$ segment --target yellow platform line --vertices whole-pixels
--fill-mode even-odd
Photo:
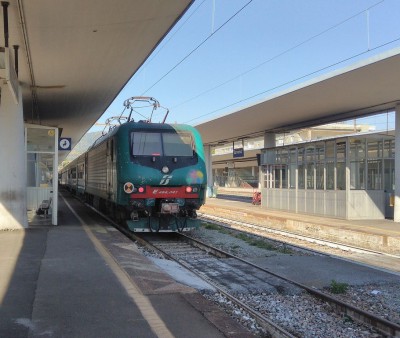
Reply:
[[[138,287],[129,277],[125,271],[118,264],[113,257],[95,236],[92,232],[89,227],[77,213],[72,208],[63,196],[61,196],[69,209],[79,221],[98,252],[103,258],[107,264],[111,269],[127,293],[138,307],[144,318],[148,323],[155,335],[159,337],[175,337],[169,330],[159,316],[146,295],[143,295]]]

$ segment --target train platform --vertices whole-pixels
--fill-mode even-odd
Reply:
[[[249,193],[245,194],[239,194],[227,190],[217,194],[217,198],[207,198],[206,204],[201,207],[200,212],[213,215],[261,225],[265,225],[278,230],[284,230],[321,239],[329,240],[366,249],[378,251],[396,255],[400,255],[400,224],[389,220],[347,220],[293,213],[276,210],[270,210],[258,205],[252,205]]]
[[[210,302],[206,300],[193,288],[176,281],[150,261],[132,242],[89,209],[73,198],[66,195],[59,198],[59,226],[50,226],[45,218],[30,217],[30,227],[24,230],[0,231],[0,337],[195,337],[253,337],[245,329]]]

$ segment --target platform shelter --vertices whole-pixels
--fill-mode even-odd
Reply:
[[[261,157],[262,181],[262,206],[266,208],[353,220],[360,219],[376,219],[393,218],[394,206],[395,170],[395,135],[393,131],[385,133],[378,133],[358,134],[341,137],[263,149]]]

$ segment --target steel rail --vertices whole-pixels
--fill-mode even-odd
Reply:
[[[352,305],[337,299],[327,294],[290,279],[286,277],[259,266],[253,263],[207,244],[181,233],[176,234],[195,245],[194,246],[220,257],[228,257],[233,258],[269,274],[293,284],[305,290],[312,295],[328,303],[334,308],[336,312],[346,315],[355,321],[363,323],[373,327],[385,335],[391,337],[400,337],[400,325],[394,323],[363,310],[359,309]],[[237,299],[237,303],[234,297],[228,294],[218,286],[213,283],[200,274],[194,271],[184,264],[153,244],[128,230],[115,222],[94,208],[86,204],[90,208],[96,212],[112,224],[125,235],[129,238],[151,247],[177,263],[183,266],[214,287],[234,302],[245,308],[249,307]],[[258,314],[249,308],[249,311],[257,319],[257,323],[268,331],[272,329],[276,337],[293,337],[291,334],[260,314]],[[283,336],[278,336],[280,331]]]
[[[321,291],[315,289],[269,270],[259,266],[253,263],[241,258],[219,249],[211,246],[196,239],[191,238],[184,234],[179,235],[183,237],[187,240],[197,245],[194,245],[206,248],[211,251],[219,251],[221,255],[224,255],[238,260],[253,267],[299,287],[306,291],[310,294],[330,304],[335,310],[337,312],[341,314],[346,315],[356,321],[372,326],[380,332],[386,335],[394,337],[400,337],[400,325],[396,324],[367,311],[358,308]]]
[[[190,266],[183,261],[177,259],[150,241],[145,240],[140,236],[146,236],[143,234],[131,235],[142,244],[150,247],[169,259],[179,264],[216,289],[221,294],[253,316],[257,323],[259,325],[265,329],[272,337],[283,338],[294,338],[296,337],[272,321],[250,307],[232,295],[222,287],[197,271],[193,270]],[[217,248],[212,247],[199,241],[195,241],[199,244],[195,246],[202,250],[205,250],[199,247],[202,243],[207,250],[207,251],[218,257],[229,257],[229,255]],[[187,241],[192,241],[193,239],[181,233],[176,235],[183,237]]]
[[[259,231],[281,235],[283,236],[301,240],[322,245],[337,249],[340,249],[346,251],[351,251],[359,253],[369,253],[384,256],[396,258],[400,259],[400,255],[396,255],[364,248],[353,246],[347,244],[339,243],[323,239],[302,235],[284,230],[279,230],[265,226],[263,226],[253,223],[249,223],[245,222],[217,216],[198,213],[198,218],[207,221],[218,222],[217,224],[228,229],[233,229],[238,230],[237,228],[233,228],[225,225],[222,223],[233,223],[238,225],[242,227],[254,229]],[[314,251],[309,249],[301,247],[296,245],[290,244],[290,245],[307,250]]]

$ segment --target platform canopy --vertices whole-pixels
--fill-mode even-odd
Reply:
[[[309,81],[268,97],[260,102],[236,111],[196,125],[202,136],[204,143],[211,145],[263,134],[265,132],[281,132],[333,122],[392,109],[400,102],[400,47],[347,67]]]
[[[10,0],[8,8],[9,36],[9,45],[13,54],[13,45],[19,45],[19,80],[22,86],[24,116],[25,122],[58,127],[64,137],[70,137],[75,144],[104,112],[127,82],[192,3],[192,0],[176,0],[170,1],[144,0]],[[0,39],[5,43],[2,32],[0,28]]]

